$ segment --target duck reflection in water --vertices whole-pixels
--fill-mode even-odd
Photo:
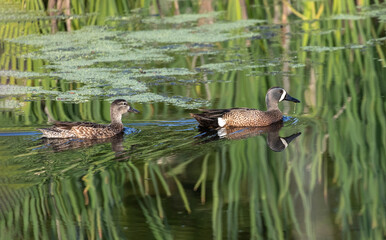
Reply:
[[[50,148],[55,152],[59,152],[79,149],[91,147],[95,145],[103,144],[107,143],[111,143],[111,150],[115,152],[115,157],[119,157],[126,156],[123,158],[129,158],[129,156],[125,150],[123,143],[125,134],[126,133],[122,132],[110,138],[100,139],[90,139],[68,138],[40,138],[45,148]]]
[[[279,137],[279,131],[284,125],[283,121],[281,121],[270,125],[262,127],[231,127],[225,128],[211,129],[199,127],[199,131],[201,132],[200,137],[205,139],[204,142],[217,140],[222,139],[227,139],[232,140],[243,139],[264,134],[267,134],[267,143],[270,149],[276,152],[282,151],[287,148],[291,141],[292,141],[301,134],[301,131],[286,137]]]

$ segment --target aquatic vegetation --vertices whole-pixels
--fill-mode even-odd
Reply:
[[[169,97],[149,92],[145,93],[142,93],[130,95],[120,95],[120,98],[123,98],[130,102],[138,102],[143,103],[148,102],[152,102],[156,103],[159,102],[171,104],[177,106],[188,109],[196,109],[200,107],[207,106],[208,106],[209,102],[204,100],[194,99],[186,97],[182,97],[178,96]],[[116,98],[110,98],[109,101],[112,101]]]
[[[26,72],[10,70],[0,70],[0,78],[1,76],[8,77],[25,78],[30,78],[42,76],[42,74],[41,73],[33,72]]]
[[[335,15],[330,17],[329,19],[336,20],[360,20],[365,19],[365,16],[357,15],[340,14],[339,15]]]
[[[31,11],[23,10],[21,9],[19,4],[11,2],[7,2],[1,1],[0,8],[0,23],[12,22],[17,21],[28,21],[46,18],[46,13],[43,11]]]
[[[103,85],[106,87],[99,88],[83,87],[82,90],[73,90],[61,93],[55,92],[48,93],[57,95],[57,100],[68,101],[85,101],[90,96],[107,96],[122,95],[122,92],[133,94],[148,92],[147,84],[139,80],[145,78],[152,79],[161,76],[182,76],[193,75],[197,73],[183,68],[174,68],[148,69],[141,71],[137,68],[114,68],[98,67],[98,65],[113,62],[142,62],[157,61],[168,62],[174,59],[166,54],[168,48],[156,48],[149,46],[144,47],[137,42],[129,41],[123,42],[119,36],[123,33],[119,31],[110,31],[106,28],[91,27],[70,33],[60,33],[53,35],[31,35],[27,37],[23,37],[8,41],[24,44],[28,44],[42,46],[39,50],[23,56],[24,57],[42,59],[48,60],[51,64],[45,65],[44,68],[53,70],[46,74],[47,76],[65,80],[89,84]],[[196,103],[187,103],[195,100],[177,100],[174,98],[162,97],[156,94],[144,95],[139,95],[136,99],[142,96],[149,96],[141,100],[154,101],[158,100],[168,103],[183,107],[187,107],[191,108],[199,103],[202,104],[202,100],[197,100]],[[26,73],[11,71],[2,71],[0,74],[7,76],[20,77],[45,76],[45,74],[35,73],[30,74]],[[47,92],[37,88],[32,90],[41,94],[47,93]],[[24,93],[31,93],[31,88],[23,89]],[[181,47],[178,51],[182,51]],[[134,99],[132,95],[130,99]]]
[[[16,95],[35,94],[46,94],[53,95],[59,93],[56,91],[45,90],[40,87],[21,86],[15,85],[0,85],[0,96],[11,96]]]
[[[7,99],[0,101],[0,109],[5,109],[9,110],[14,109],[18,109],[25,105],[23,104],[25,103],[16,100],[10,99]],[[0,84],[0,86],[0,92],[2,89]],[[1,92],[0,94],[1,96]]]
[[[134,39],[141,41],[164,43],[208,43],[221,42],[236,39],[251,37],[255,34],[247,31],[243,31],[236,34],[231,31],[250,27],[263,21],[257,20],[242,20],[244,21],[230,22],[217,22],[213,24],[206,25],[190,28],[166,29],[151,30],[139,31],[131,32],[126,34],[125,39],[131,40]]]
[[[204,18],[217,18],[222,14],[224,14],[224,12],[209,12],[211,13],[197,14],[182,14],[169,17],[165,17],[161,19],[160,20],[158,16],[156,17],[152,17],[146,18],[142,21],[147,24],[158,24],[156,25],[163,24],[180,24],[192,22],[196,22],[201,19]],[[122,20],[118,18],[116,18],[113,20]]]
[[[64,92],[46,92],[41,89],[32,89],[40,94],[57,95],[56,100],[67,101],[86,101],[88,96],[117,96],[130,94],[128,100],[144,102],[163,102],[186,108],[193,108],[207,104],[202,100],[175,96],[171,97],[161,96],[157,94],[149,93],[147,84],[154,82],[159,82],[161,78],[167,79],[168,76],[192,76],[198,73],[184,68],[167,68],[143,69],[130,67],[126,68],[122,66],[122,62],[127,62],[129,66],[135,63],[146,64],[152,62],[170,62],[175,58],[169,54],[176,52],[187,52],[192,55],[196,50],[203,54],[213,54],[218,53],[217,49],[207,43],[227,41],[232,39],[250,37],[253,33],[243,30],[236,34],[231,31],[247,28],[264,21],[256,20],[246,20],[233,22],[217,22],[213,24],[187,28],[150,30],[144,31],[133,31],[129,32],[113,30],[106,27],[86,27],[70,33],[60,32],[53,35],[31,35],[14,39],[8,39],[9,42],[36,46],[40,48],[36,51],[30,52],[21,56],[26,58],[47,60],[50,64],[46,64],[43,68],[51,70],[46,74],[35,74],[41,77],[48,76],[53,78],[82,83],[87,85],[94,84],[101,87],[97,88],[84,86],[83,88]],[[209,14],[180,16],[165,19],[165,23],[177,22],[181,23],[193,21],[206,16],[217,16],[217,13]],[[219,66],[209,64],[200,67],[201,69],[227,71],[231,70],[242,69],[235,65],[231,68],[225,68],[231,63],[219,63]],[[16,77],[31,77],[33,73],[29,75],[16,72],[3,72],[4,75]],[[146,42],[169,44],[164,46],[155,46]],[[197,80],[190,77],[186,83],[191,84]],[[31,89],[26,88],[23,92],[30,93]],[[179,83],[184,82],[184,78],[178,79]],[[170,78],[166,82],[173,84]],[[120,63],[119,68],[114,63]]]
[[[213,63],[202,65],[197,69],[199,69],[209,71],[223,72],[227,72],[233,70],[235,66],[234,65],[236,64],[229,62],[224,62],[222,63]]]
[[[301,48],[305,51],[316,52],[321,52],[336,51],[346,49],[346,47],[331,47],[315,46],[306,46]]]
[[[382,4],[376,4],[364,7],[361,8],[362,11],[361,12],[362,15],[368,17],[374,17],[378,18],[378,21],[383,22],[385,22],[386,20],[386,4],[384,3]]]

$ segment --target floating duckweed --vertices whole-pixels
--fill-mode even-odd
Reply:
[[[256,34],[254,33],[243,32],[236,35],[230,33],[230,31],[243,28],[252,26],[258,23],[262,20],[243,20],[241,21],[225,23],[216,23],[193,28],[169,29],[152,30],[146,31],[141,31],[131,32],[127,34],[126,39],[135,39],[145,41],[164,43],[202,43],[221,42],[237,38],[244,38],[251,37]]]
[[[0,8],[0,22],[9,22],[30,21],[43,18],[44,17],[46,17],[46,13],[43,11],[28,11],[20,10],[20,5],[15,3],[1,1]]]
[[[292,68],[301,68],[307,66],[305,64],[299,63],[291,63],[290,66]]]
[[[185,14],[177,15],[170,17],[166,17],[162,19],[158,18],[160,17],[155,17],[149,18],[142,20],[146,23],[151,24],[157,24],[161,23],[170,24],[179,24],[198,21],[199,19],[206,18],[215,18],[219,16],[223,12],[210,12],[212,13],[198,14]]]
[[[282,63],[278,62],[274,63],[270,62],[269,63],[257,65],[250,65],[248,66],[247,64],[246,68],[261,68],[274,67],[278,66]]]
[[[73,81],[86,83],[91,84],[91,83],[100,84],[108,84],[112,86],[130,87],[134,90],[139,91],[144,91],[148,90],[147,85],[129,77],[133,77],[132,73],[128,74],[121,71],[117,72],[110,71],[112,69],[98,68],[79,68],[81,69],[76,69],[70,72],[51,72],[50,76],[58,77],[69,80]]]
[[[131,15],[127,16],[111,16],[106,18],[106,21],[115,21],[130,22],[138,18],[138,15]]]
[[[206,64],[199,67],[196,69],[202,69],[207,71],[211,71],[223,73],[230,71],[238,70],[242,70],[258,68],[263,68],[280,66],[283,62],[279,61],[274,63],[269,62],[264,64],[257,65],[253,64],[245,64],[241,65],[233,62],[226,62],[220,63]],[[300,66],[300,65],[296,67],[301,67],[304,65]]]
[[[213,24],[208,24],[197,27],[197,29],[199,29],[216,32],[228,32],[234,30],[253,26],[259,23],[263,23],[267,20],[250,19],[246,20],[242,20],[231,22],[217,22]]]
[[[222,63],[218,63],[206,64],[199,67],[198,69],[204,69],[210,71],[223,72],[227,72],[234,69],[234,63],[228,62],[224,62]]]
[[[358,20],[365,19],[365,17],[364,16],[356,15],[342,14],[338,14],[340,15],[337,15],[330,17],[330,19],[335,20]]]
[[[379,43],[384,43],[382,42],[386,41],[386,37],[380,37],[382,38],[378,38],[372,39],[368,41],[367,40],[367,44],[371,45]]]
[[[331,47],[315,46],[305,46],[301,48],[305,51],[316,52],[320,52],[335,51],[345,49],[345,47]]]
[[[24,104],[24,103],[19,101],[10,99],[5,99],[7,100],[0,100],[0,109],[17,109],[21,108]]]
[[[183,76],[196,74],[196,72],[193,72],[185,68],[157,68],[153,69],[145,69],[147,70],[142,72],[138,71],[134,76],[135,77],[145,77],[164,76],[170,76],[181,75]]]
[[[361,14],[366,16],[375,17],[384,16],[386,13],[386,5],[385,3],[383,4],[376,4],[365,7],[362,8]]]
[[[25,55],[23,57],[45,59],[59,65],[73,65],[71,62],[75,60],[79,66],[87,66],[99,62],[137,61],[160,61],[169,62],[174,59],[166,54],[167,50],[160,49],[147,46],[141,49],[140,41],[133,42],[127,41],[121,41],[118,36],[122,33],[118,31],[109,31],[105,28],[87,27],[80,30],[69,33],[60,33],[53,35],[39,36],[41,35],[31,35],[27,37],[23,37],[10,41],[25,44],[43,46],[39,51]]]
[[[210,104],[206,101],[201,99],[195,99],[183,97],[169,97],[160,95],[153,93],[147,92],[145,93],[141,93],[134,95],[126,95],[128,96],[121,95],[120,97],[125,99],[130,102],[143,102],[141,103],[150,102],[162,102],[172,104],[179,107],[190,109],[194,109]],[[113,101],[116,99],[114,98],[110,98],[109,101]]]
[[[192,45],[190,46],[189,46],[185,44],[172,44],[174,45],[169,45],[163,46],[159,48],[158,49],[158,50],[167,51],[168,53],[173,52],[180,52],[189,51],[189,50],[197,47]]]
[[[171,79],[170,76],[191,76],[198,73],[185,68],[159,68],[139,70],[138,68],[126,68],[125,62],[146,63],[154,61],[169,62],[174,59],[169,52],[196,50],[202,54],[202,48],[209,53],[216,46],[210,43],[251,36],[252,33],[242,29],[262,21],[250,20],[236,22],[219,23],[187,29],[159,30],[133,32],[111,31],[105,27],[86,27],[70,33],[61,32],[54,35],[31,35],[7,41],[24,44],[42,46],[39,50],[28,54],[27,57],[47,60],[52,64],[44,66],[52,71],[43,74],[33,73],[29,75],[22,73],[6,71],[0,72],[0,74],[23,77],[40,76],[47,76],[87,84],[84,87],[65,92],[50,91],[39,88],[21,88],[9,89],[1,92],[11,92],[11,94],[45,94],[55,96],[57,100],[79,102],[88,100],[92,96],[110,97],[125,96],[132,101],[145,102],[163,102],[186,108],[196,108],[208,104],[205,100],[187,98],[180,96],[168,97],[150,93],[146,83],[153,80],[157,82]],[[227,62],[218,64],[206,65],[200,67],[214,71],[226,71],[244,68],[234,63]],[[188,19],[197,19],[203,16],[185,16],[185,19],[171,19],[169,20],[184,22]],[[155,46],[148,43],[149,42],[166,43],[170,45]],[[190,84],[196,81],[189,77]],[[238,34],[230,33],[236,29]],[[183,82],[186,80],[180,80],[176,82]]]
[[[61,19],[65,19],[69,18],[74,19],[84,18],[95,14],[72,15],[61,15],[47,16],[47,15],[46,11],[39,11],[37,10],[33,11],[29,11],[21,10],[19,5],[8,3],[1,2],[0,15],[0,22],[28,22],[40,20]]]
[[[123,53],[121,52],[115,55],[110,54],[101,56],[94,60],[97,62],[106,62],[127,61],[147,61],[145,62],[154,61],[171,62],[174,58],[165,54],[161,51],[159,49],[151,48],[148,48],[144,49],[133,49],[129,52],[125,52]]]
[[[301,48],[305,51],[315,52],[319,52],[336,51],[346,49],[362,49],[366,48],[366,45],[362,44],[353,44],[349,45],[336,47],[332,47],[314,46],[306,46]]]
[[[14,77],[19,78],[29,78],[42,76],[42,74],[34,72],[25,72],[9,70],[0,70],[0,76]]]
[[[53,94],[55,95],[59,92],[55,91],[45,90],[39,87],[22,86],[14,85],[0,85],[0,96],[18,95],[33,94]]]
[[[333,33],[334,33],[338,30],[334,29],[329,29],[331,30],[321,31],[314,32],[311,34],[316,35],[327,35]]]

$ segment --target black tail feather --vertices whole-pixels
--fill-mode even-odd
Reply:
[[[219,127],[217,117],[207,116],[209,115],[204,113],[200,114],[196,114],[190,113],[191,116],[196,119],[200,126],[200,127],[207,128],[217,128]]]

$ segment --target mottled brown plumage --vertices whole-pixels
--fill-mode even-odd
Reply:
[[[108,138],[112,137],[122,132],[124,127],[121,120],[122,114],[129,112],[139,113],[139,111],[129,106],[126,100],[121,99],[117,99],[111,104],[110,111],[111,123],[107,125],[103,124],[99,124],[90,122],[55,122],[54,126],[49,128],[37,129],[44,133],[42,137],[51,138],[85,138],[89,139]]]
[[[282,120],[283,115],[278,107],[278,103],[284,100],[296,102],[300,102],[300,101],[290,96],[284,89],[278,87],[274,87],[269,89],[266,95],[266,99],[267,111],[261,111],[256,109],[242,108],[218,109],[202,110],[203,112],[199,114],[195,114],[191,113],[190,115],[196,119],[202,127],[208,128],[229,127],[246,127],[267,126]]]

